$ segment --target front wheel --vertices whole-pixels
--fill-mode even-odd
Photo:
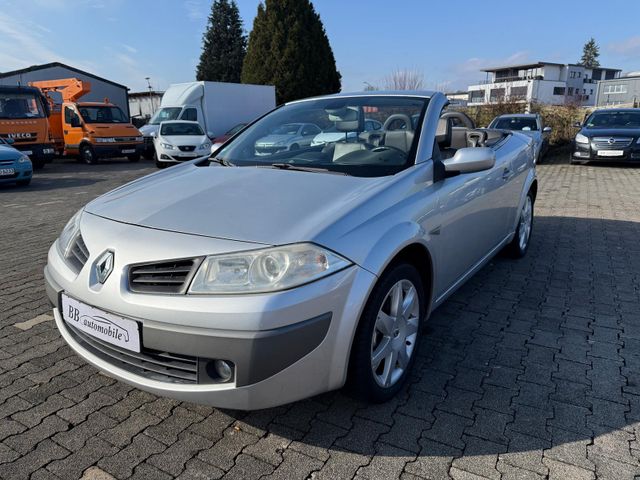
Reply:
[[[422,280],[418,271],[412,264],[400,263],[388,270],[380,279],[373,290],[362,314],[354,340],[350,362],[348,380],[348,387],[355,396],[363,400],[378,403],[388,401],[401,389],[406,380],[415,360],[419,339],[420,323],[425,314],[426,304]]]
[[[89,145],[84,145],[80,146],[79,156],[81,161],[86,164],[95,164],[97,161],[97,157],[95,153],[93,148]]]
[[[529,191],[520,212],[518,223],[518,226],[513,239],[506,249],[507,253],[514,258],[521,258],[525,256],[529,247],[530,239],[533,227],[533,219],[534,203],[532,191]]]

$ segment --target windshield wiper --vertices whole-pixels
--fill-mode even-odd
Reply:
[[[235,166],[235,165],[223,158],[213,157],[211,157],[208,159],[210,163],[217,163],[223,166],[227,167],[231,167]]]
[[[266,165],[267,167],[287,170],[300,171],[320,173],[327,173],[341,175],[348,175],[347,173],[328,169],[320,167],[309,167],[296,165],[285,163],[272,163],[274,164]]]

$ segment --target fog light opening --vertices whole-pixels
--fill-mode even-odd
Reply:
[[[214,368],[216,373],[224,383],[232,379],[233,373],[233,369],[231,365],[227,361],[223,360],[214,360]]]

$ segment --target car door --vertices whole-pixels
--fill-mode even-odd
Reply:
[[[78,149],[81,141],[84,137],[84,132],[81,123],[80,115],[71,104],[63,104],[63,131],[65,146],[66,150],[74,152]]]
[[[451,290],[479,263],[496,250],[507,234],[507,220],[505,216],[509,207],[507,187],[511,173],[511,161],[496,148],[496,164],[489,170],[461,174],[440,180],[436,186],[438,197],[439,227],[437,233],[438,262],[439,266],[437,275],[436,298],[445,295]]]

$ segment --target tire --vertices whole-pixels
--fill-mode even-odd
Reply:
[[[93,164],[97,163],[98,159],[93,148],[89,144],[85,144],[80,147],[79,153],[79,157],[80,161],[86,164]]]
[[[33,159],[32,162],[33,168],[36,170],[40,170],[44,168],[46,162],[42,159]]]
[[[20,187],[24,187],[29,185],[31,182],[31,178],[24,180],[20,180],[16,181],[16,185]]]
[[[159,161],[156,153],[154,151],[153,159],[155,162],[156,167],[159,169],[163,169],[167,167],[169,165],[165,162],[161,162]]]
[[[534,211],[534,201],[532,192],[529,190],[525,201],[519,213],[518,227],[516,230],[514,238],[506,248],[507,254],[513,258],[521,258],[525,256],[528,250],[533,229]]]
[[[403,386],[415,361],[420,337],[420,326],[426,311],[426,301],[421,276],[413,265],[406,263],[398,263],[387,270],[377,282],[368,300],[360,319],[353,343],[348,374],[347,387],[354,396],[367,402],[380,403],[390,400]],[[413,303],[407,315],[393,321],[393,311],[392,300],[396,294],[402,295],[401,299],[406,300],[412,294],[417,304]],[[393,323],[379,321],[379,316]],[[403,363],[397,362],[404,357]]]
[[[130,162],[134,163],[139,161],[141,157],[141,155],[139,154],[135,154],[131,155],[128,155],[127,157],[129,161]]]
[[[300,146],[297,144],[295,143],[291,145],[289,149],[291,151],[296,151],[300,149]]]

